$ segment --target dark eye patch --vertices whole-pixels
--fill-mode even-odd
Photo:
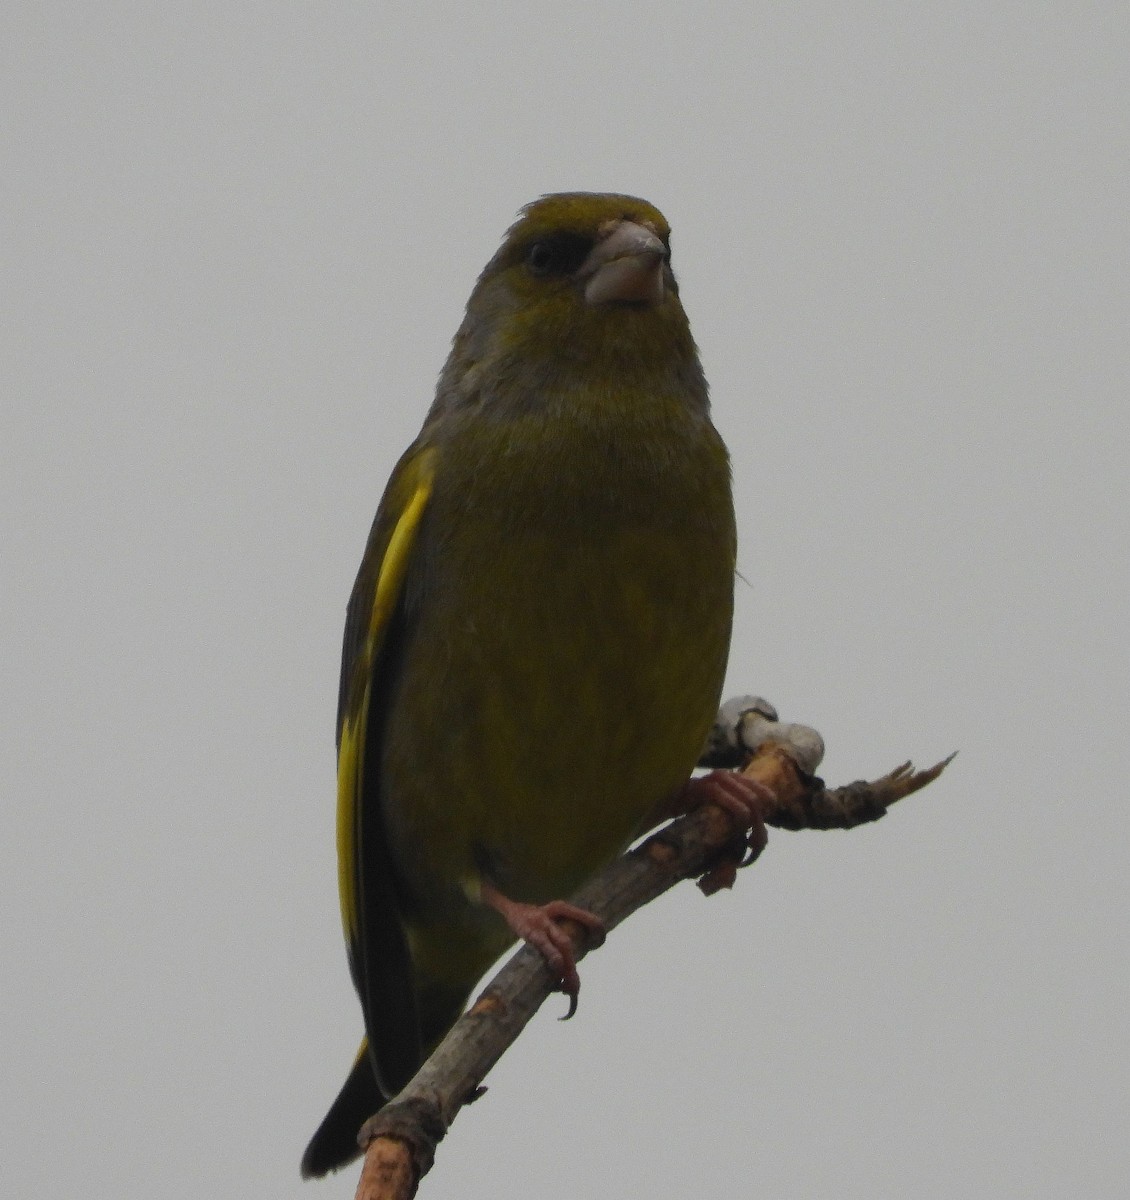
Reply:
[[[560,232],[536,239],[525,250],[524,261],[530,273],[540,278],[572,274],[582,265],[593,245],[592,239],[571,232]]]

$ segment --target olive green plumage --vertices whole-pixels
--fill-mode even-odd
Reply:
[[[368,1037],[349,1080],[305,1154],[303,1173],[322,1174],[355,1156],[357,1129],[388,1093],[400,1088],[454,1020],[479,977],[514,938],[500,916],[478,899],[484,879],[511,898],[538,904],[567,895],[629,842],[691,773],[718,704],[730,634],[736,540],[726,451],[708,416],[707,389],[667,261],[659,299],[594,302],[585,286],[592,249],[620,222],[650,230],[667,246],[668,226],[656,209],[631,197],[571,193],[543,198],[526,209],[475,286],[423,431],[399,464],[382,501],[349,606],[339,709],[339,849],[347,943]]]

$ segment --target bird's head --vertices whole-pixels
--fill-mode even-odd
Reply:
[[[657,379],[706,396],[696,351],[670,264],[670,227],[661,213],[648,202],[628,195],[577,193],[547,195],[525,207],[478,279],[440,384],[439,405],[474,399],[491,402],[486,390],[533,399],[564,388],[616,386],[654,387]]]
[[[545,196],[526,207],[480,278],[479,289],[503,280],[526,311],[548,311],[575,306],[601,311],[610,305],[652,307],[663,304],[669,291],[677,293],[670,269],[670,229],[663,215],[649,203],[629,196],[576,193]]]

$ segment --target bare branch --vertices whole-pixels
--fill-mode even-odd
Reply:
[[[367,1151],[356,1200],[412,1200],[420,1178],[431,1168],[437,1145],[462,1106],[480,1096],[482,1080],[557,985],[539,952],[525,946],[519,948],[455,1025],[406,1088],[365,1124],[358,1138]],[[661,829],[605,869],[571,899],[600,918],[608,930],[682,879],[700,877],[707,892],[732,884],[738,863],[732,819],[722,808],[707,805]],[[891,804],[938,778],[953,756],[920,773],[907,762],[873,783],[857,782],[832,791],[797,766],[794,756],[805,739],[798,736],[796,747],[772,737],[763,738],[743,772],[769,787],[777,801],[764,817],[769,824],[790,830],[848,828],[880,818]],[[589,931],[572,922],[563,922],[575,945],[578,961],[592,947]],[[797,727],[776,726],[779,733]]]

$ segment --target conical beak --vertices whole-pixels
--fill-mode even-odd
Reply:
[[[579,278],[586,280],[584,292],[586,302],[592,305],[617,302],[658,303],[665,297],[664,271],[667,255],[666,247],[656,234],[644,226],[625,220],[620,222],[594,246],[578,273]]]

